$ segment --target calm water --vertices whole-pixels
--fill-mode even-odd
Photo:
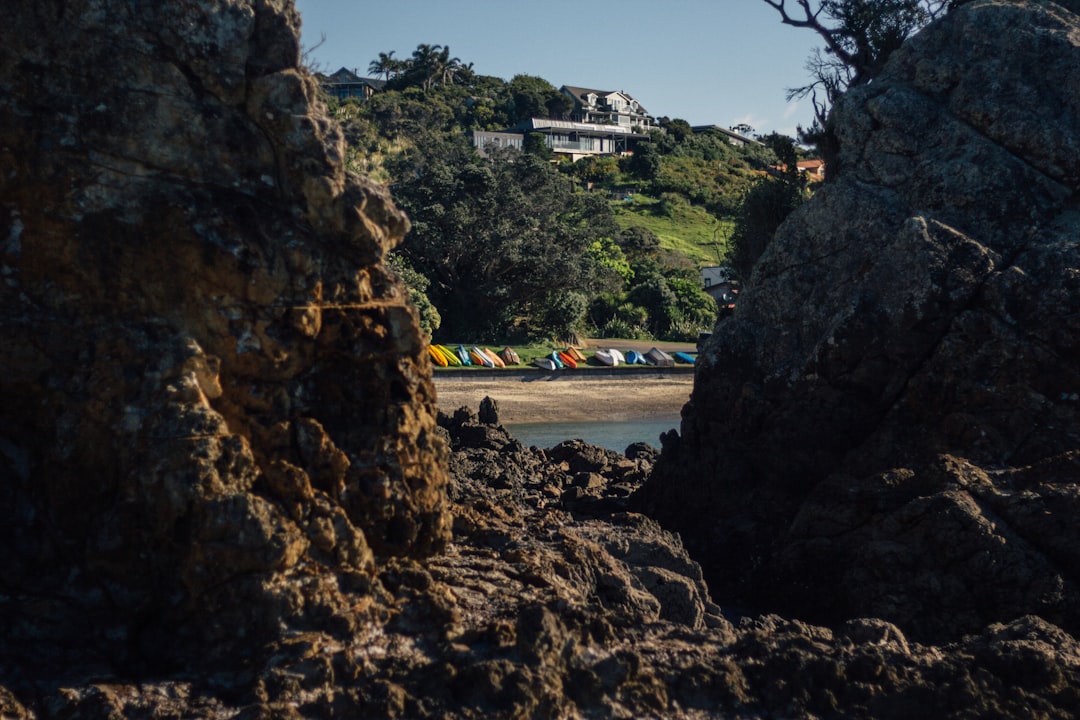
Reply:
[[[637,442],[644,442],[656,448],[660,447],[659,435],[663,432],[679,428],[679,417],[674,417],[669,419],[610,422],[534,423],[508,423],[504,426],[526,446],[535,446],[543,448],[552,447],[567,439],[579,439],[621,453],[631,444]]]

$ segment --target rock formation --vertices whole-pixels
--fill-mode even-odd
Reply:
[[[166,3],[47,0],[15,4],[0,27],[0,539],[0,718],[420,718],[1021,717],[1080,716],[1080,645],[1067,631],[1033,614],[985,625],[955,643],[925,644],[887,620],[861,617],[826,626],[714,604],[700,566],[673,533],[632,508],[657,460],[657,450],[637,444],[621,455],[572,440],[548,449],[526,448],[497,424],[496,402],[437,416],[428,360],[413,315],[381,258],[408,228],[383,189],[343,171],[341,140],[298,62],[297,15],[288,0],[176,0]],[[1034,464],[993,469],[983,454],[915,453],[909,466],[801,485],[783,462],[762,491],[799,511],[769,568],[821,552],[821,542],[848,534],[879,554],[947,528],[958,552],[983,542],[1018,575],[1029,556],[1057,560],[1042,610],[1061,608],[1073,545],[1059,508],[1069,503],[1075,459],[1064,449],[1072,400],[1027,394],[1016,412],[1056,408],[1039,437],[1023,435],[1013,452]],[[982,366],[1011,378],[1024,367],[960,338],[949,340],[974,361],[957,366],[957,394],[944,398],[916,380],[853,451],[849,474],[885,455],[888,427],[924,437],[905,417],[982,392],[988,403],[970,419],[990,429],[1000,407],[979,380]],[[963,307],[975,314],[967,328],[1008,326],[1005,316],[980,319],[978,298],[1023,298],[1008,312],[1024,318],[1071,303],[1069,277],[1053,274],[1043,293],[1001,295],[1026,280],[993,271]],[[673,497],[695,488],[671,470],[691,466],[707,443],[699,404],[688,409],[685,439],[666,434],[663,462]],[[1061,324],[1031,330],[1022,349],[1052,367],[1075,318],[1062,311]],[[943,260],[925,276],[964,283],[970,240],[955,240],[956,273]],[[764,440],[791,426],[766,422],[763,389],[736,412],[759,418]],[[1029,241],[1008,267],[1058,269]],[[1050,14],[1039,7],[988,4],[978,12]],[[724,446],[716,457],[739,457],[746,474],[762,459]],[[833,363],[858,356],[858,346],[844,343]],[[738,521],[729,504],[716,503],[717,519]],[[727,526],[752,538],[759,525]],[[682,494],[688,515],[703,502]],[[782,526],[762,505],[760,521]],[[846,511],[829,518],[812,504]]]
[[[137,3],[86,1],[27,3],[5,13],[0,54],[0,370],[0,524],[2,573],[7,615],[59,611],[34,607],[45,595],[68,605],[52,639],[74,632],[92,638],[113,661],[137,667],[201,653],[229,655],[234,643],[252,642],[314,612],[339,589],[312,570],[323,565],[341,572],[340,585],[361,588],[371,581],[374,556],[424,556],[448,540],[445,446],[434,432],[434,394],[422,339],[401,288],[380,261],[409,227],[381,187],[344,173],[342,134],[315,102],[317,84],[299,68],[298,16],[282,1]],[[285,576],[308,577],[307,592],[281,586]],[[5,642],[26,643],[17,626]],[[37,659],[64,663],[42,647]]]
[[[1080,393],[1080,9],[1060,2],[976,2],[965,4],[909,41],[871,84],[852,91],[836,105],[830,124],[840,150],[829,166],[830,182],[786,221],[757,267],[733,317],[720,324],[702,353],[677,448],[665,453],[640,505],[681,533],[693,555],[703,563],[715,598],[831,623],[862,616],[883,617],[922,641],[950,639],[1031,613],[1076,633],[1080,628]]]

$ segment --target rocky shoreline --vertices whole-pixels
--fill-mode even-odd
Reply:
[[[527,448],[504,429],[511,398],[454,400],[439,388],[406,290],[382,261],[410,228],[384,188],[345,170],[345,146],[300,61],[298,15],[289,0],[177,0],[167,3],[73,0],[15,4],[0,30],[0,575],[0,717],[16,719],[508,718],[1080,718],[1080,407],[1080,203],[1079,2],[980,0],[964,3],[899,49],[882,75],[838,103],[830,181],[780,229],[734,310],[702,348],[679,432],[619,454],[572,440],[550,448]],[[556,380],[580,397],[593,383]]]

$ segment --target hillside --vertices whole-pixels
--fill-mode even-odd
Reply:
[[[621,228],[642,227],[656,235],[662,248],[683,257],[697,267],[722,264],[728,253],[730,237],[734,229],[734,219],[729,217],[718,218],[701,207],[684,202],[665,202],[647,195],[639,194],[612,204],[616,220]]]

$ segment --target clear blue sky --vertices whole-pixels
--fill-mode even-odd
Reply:
[[[744,121],[760,133],[776,131],[794,136],[796,125],[808,125],[814,116],[809,100],[787,103],[786,89],[806,84],[805,62],[818,38],[810,31],[783,26],[776,11],[759,0],[548,0],[536,4],[497,0],[295,0],[303,21],[303,46],[308,49],[325,39],[308,57],[317,68],[330,73],[343,66],[368,76],[367,68],[380,52],[394,51],[396,58],[408,58],[419,43],[449,45],[452,56],[472,65],[475,72],[508,80],[518,74],[536,75],[554,84],[627,91],[653,115],[684,119],[693,125],[718,124],[727,127]]]

